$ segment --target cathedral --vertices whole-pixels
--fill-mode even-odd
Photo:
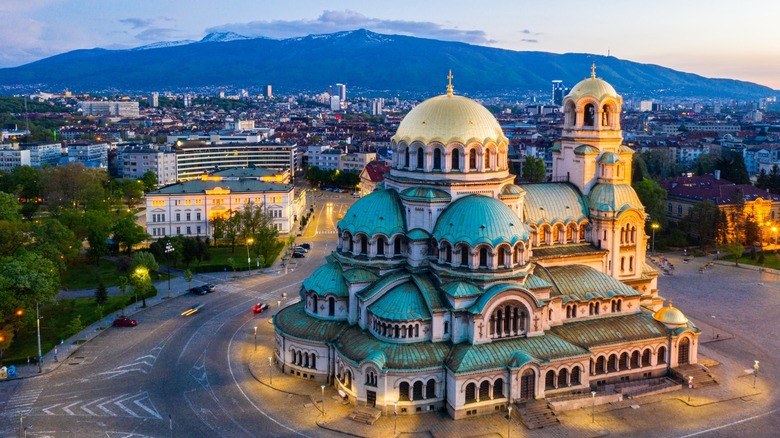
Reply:
[[[644,226],[647,215],[631,184],[633,150],[623,145],[620,121],[622,98],[611,85],[595,75],[595,69],[563,99],[564,122],[561,143],[554,145],[552,182],[517,185],[508,167],[508,141],[495,117],[481,104],[453,93],[451,81],[445,94],[425,100],[405,116],[392,139],[392,162],[382,186],[355,202],[338,223],[338,244],[325,263],[301,284],[300,302],[280,310],[274,317],[276,363],[284,373],[333,385],[354,404],[411,414],[445,409],[453,419],[490,413],[527,400],[589,393],[600,385],[665,376],[676,366],[696,362],[699,330],[657,292],[657,272],[645,263],[647,242]]]

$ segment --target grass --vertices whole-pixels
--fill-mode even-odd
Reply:
[[[100,259],[100,263],[97,266],[92,260],[85,258],[80,258],[77,262],[70,266],[62,275],[62,286],[71,290],[97,288],[101,279],[106,286],[113,286],[118,285],[117,278],[122,274],[118,271],[116,263],[112,260]]]
[[[78,298],[45,305],[40,308],[41,324],[41,335],[42,355],[54,348],[62,339],[66,339],[77,333],[71,329],[72,321],[79,315],[84,328],[99,320],[100,315],[94,298]],[[10,348],[3,355],[3,365],[15,364],[19,365],[27,363],[27,357],[33,358],[37,356],[37,334],[34,311],[25,313],[24,324],[15,336]],[[103,317],[136,302],[133,294],[129,292],[123,296],[110,296],[103,306]],[[156,295],[156,291],[148,294],[147,298]]]
[[[764,252],[764,262],[759,264],[759,255],[757,254],[755,258],[752,258],[748,255],[744,255],[738,259],[738,263],[740,264],[758,266],[775,269],[780,269],[780,256],[776,253],[768,252]],[[731,255],[725,255],[725,256],[721,254],[720,260],[724,260],[734,262],[734,257]]]
[[[198,272],[214,272],[218,271],[231,270],[231,265],[228,259],[233,258],[233,265],[237,271],[247,270],[247,257],[246,246],[240,245],[236,245],[234,251],[231,251],[231,246],[213,246],[209,247],[209,252],[211,256],[211,260],[203,262],[199,265],[196,263],[191,264],[190,268],[193,273]],[[271,254],[270,260],[266,260],[265,265],[260,267],[269,267],[285,247],[285,240],[279,240],[277,246]],[[252,260],[251,264],[253,269],[257,269],[256,259],[256,255],[251,255]],[[183,268],[180,263],[179,268]]]

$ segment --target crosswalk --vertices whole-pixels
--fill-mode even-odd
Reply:
[[[336,235],[337,233],[337,231],[336,230],[324,231],[316,230],[315,233],[315,235]]]
[[[70,400],[49,405],[40,409],[40,413],[51,416],[61,415],[74,416],[117,417],[127,417],[153,419],[162,420],[161,416],[153,404],[147,391],[141,391],[137,393],[125,393],[112,397],[108,396],[95,399],[77,400]]]
[[[21,415],[27,415],[31,410],[33,406],[44,389],[44,385],[39,385],[41,386],[22,389],[22,390],[12,396],[5,405],[2,414],[9,416],[17,417]]]

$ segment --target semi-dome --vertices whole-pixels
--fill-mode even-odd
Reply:
[[[607,82],[600,78],[595,77],[593,74],[592,76],[581,81],[575,85],[566,97],[574,100],[577,101],[584,97],[592,97],[599,101],[607,97],[620,98],[615,89]]]
[[[361,232],[371,236],[377,234],[383,234],[389,237],[405,231],[404,214],[398,194],[393,190],[375,190],[374,192],[357,200],[346,212],[343,219],[338,222],[339,229],[348,231],[354,235]]]
[[[413,201],[434,202],[449,202],[452,198],[450,194],[438,189],[420,186],[412,187],[404,190],[400,193],[400,197],[405,200]]]
[[[598,160],[599,163],[608,164],[615,164],[619,163],[623,161],[617,153],[609,152],[607,152],[602,155]]]
[[[376,316],[385,320],[396,321],[430,320],[431,316],[430,312],[420,291],[413,282],[408,282],[394,287],[386,293],[378,300],[369,306],[369,311]]]
[[[514,184],[507,184],[501,188],[499,196],[502,198],[511,197],[516,197],[524,195],[525,191],[520,187]]]
[[[614,212],[621,211],[631,208],[643,211],[644,207],[634,189],[629,184],[600,184],[594,186],[589,195],[589,206],[591,210],[610,211]]]
[[[432,236],[439,241],[446,240],[454,244],[461,242],[465,243],[473,247],[479,244],[486,243],[495,247],[499,244],[505,242],[513,245],[520,241],[527,241],[529,234],[527,227],[520,219],[507,205],[496,199],[481,195],[468,195],[457,200],[448,206],[437,220]]]
[[[654,319],[662,323],[669,325],[683,325],[688,323],[687,317],[678,309],[672,306],[672,302],[670,299],[668,306],[662,308],[655,312],[653,316]]]
[[[474,140],[483,144],[490,142],[498,144],[508,142],[496,118],[483,106],[474,100],[449,93],[428,99],[414,108],[404,117],[392,139],[395,143],[404,142],[410,144],[414,141],[419,141],[426,145],[434,141],[446,144],[454,142],[466,144]]]
[[[304,290],[315,292],[319,296],[333,295],[337,297],[348,297],[348,288],[342,273],[341,267],[336,262],[331,262],[322,266],[313,272],[303,283]]]

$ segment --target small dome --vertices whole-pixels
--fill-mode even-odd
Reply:
[[[464,144],[475,141],[485,144],[492,141],[498,144],[508,142],[497,120],[484,106],[473,100],[460,96],[446,94],[428,99],[414,108],[404,117],[392,139],[396,144],[403,141],[410,145],[413,141],[420,141],[426,145],[432,142],[436,141],[446,144],[457,142]]]
[[[433,235],[438,241],[446,240],[453,244],[463,242],[473,247],[482,243],[488,243],[494,247],[505,242],[513,245],[520,241],[527,241],[529,234],[527,227],[520,219],[507,205],[496,199],[481,195],[468,195],[457,200],[451,204],[443,211],[434,228]]]
[[[330,262],[320,267],[311,274],[303,283],[303,287],[308,291],[312,291],[320,296],[333,295],[337,297],[348,297],[348,288],[343,276],[341,268],[337,263]]]
[[[597,154],[601,152],[599,149],[591,145],[585,144],[581,144],[574,149],[574,153],[580,155],[593,154]]]
[[[622,162],[623,162],[618,154],[611,152],[607,152],[602,155],[598,160],[599,163],[608,164],[616,164]]]
[[[581,81],[573,87],[569,94],[565,98],[577,101],[584,97],[592,97],[599,101],[607,97],[612,97],[617,99],[621,99],[614,88],[608,83],[602,79],[592,76]]]
[[[370,236],[377,234],[383,234],[389,237],[405,231],[404,216],[398,194],[393,190],[375,190],[375,191],[357,200],[346,212],[343,219],[338,222],[339,229],[348,231],[354,235],[360,232],[365,233]]]
[[[521,196],[525,194],[525,191],[520,187],[514,184],[507,184],[501,188],[499,196],[500,198]]]
[[[668,306],[662,308],[654,313],[653,318],[658,321],[665,324],[670,325],[684,325],[688,323],[688,320],[682,312],[678,309],[672,306],[672,302],[670,299]]]
[[[420,291],[414,283],[410,281],[394,287],[388,291],[379,299],[369,306],[369,311],[376,316],[383,319],[393,321],[431,320],[431,314]]]
[[[609,211],[613,212],[622,211],[629,208],[633,208],[639,210],[644,210],[644,206],[639,199],[635,191],[630,185],[624,184],[614,184],[598,183],[591,191],[589,195],[589,208],[592,210]]]
[[[448,202],[452,199],[450,194],[441,190],[427,187],[412,187],[401,191],[400,196],[403,200],[433,202]]]

